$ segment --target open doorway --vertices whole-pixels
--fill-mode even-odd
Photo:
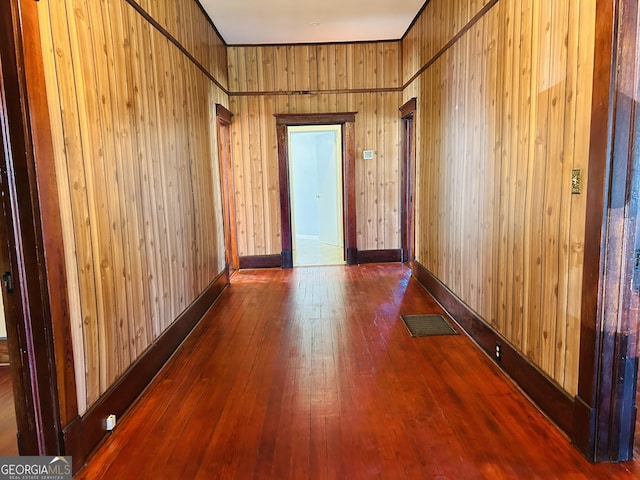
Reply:
[[[414,218],[414,201],[415,177],[415,124],[416,98],[412,98],[400,108],[402,130],[401,133],[401,236],[402,258],[402,262],[409,262],[414,259],[415,241]]]
[[[290,172],[289,163],[289,141],[288,128],[298,126],[320,126],[335,125],[340,127],[340,133],[341,161],[340,168],[342,179],[342,208],[344,248],[347,265],[354,265],[358,263],[356,220],[355,169],[355,112],[345,112],[341,113],[291,114],[275,114],[276,120],[277,147],[278,153],[278,169],[280,188],[281,242],[282,242],[281,263],[281,268],[293,268],[293,243]]]
[[[236,221],[235,216],[233,179],[231,160],[231,136],[230,129],[233,115],[227,108],[220,104],[216,104],[218,151],[223,213],[224,220],[223,223],[225,242],[225,250],[226,262],[230,275],[239,268],[239,261],[237,243]]]
[[[345,263],[343,219],[341,125],[307,125],[288,127],[289,165],[289,174],[291,181],[291,198],[293,266],[336,265]]]

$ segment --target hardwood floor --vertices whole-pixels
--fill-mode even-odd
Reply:
[[[583,479],[640,478],[637,463],[590,465],[466,335],[410,338],[399,315],[442,312],[402,264],[238,271],[228,289],[169,362],[77,477],[84,479],[294,479],[502,479]]]
[[[0,456],[13,456],[18,454],[16,434],[17,430],[15,416],[15,410],[13,401],[13,397],[10,368],[7,364],[0,366]]]

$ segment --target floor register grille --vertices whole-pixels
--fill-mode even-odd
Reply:
[[[441,314],[429,314],[427,315],[402,315],[401,317],[407,329],[412,337],[436,336],[449,335],[458,335],[459,333]]]

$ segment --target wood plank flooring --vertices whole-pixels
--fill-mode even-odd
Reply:
[[[635,463],[590,465],[466,335],[410,338],[399,315],[443,312],[401,264],[372,265],[238,271],[227,290],[177,352],[77,477],[83,479],[373,479],[515,479],[560,478],[583,479],[640,478],[640,470]]]
[[[15,416],[15,408],[14,406],[10,367],[7,365],[0,365],[0,456],[13,456],[18,454],[17,440],[16,435],[17,430]]]

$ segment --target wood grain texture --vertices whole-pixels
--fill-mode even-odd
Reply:
[[[15,407],[14,402],[10,368],[7,366],[0,366],[0,450],[0,454],[4,456],[14,456],[19,455],[16,436],[17,428],[15,414]]]
[[[423,289],[402,264],[239,271],[208,315],[203,319],[146,392],[76,478],[93,480],[119,478],[242,479],[517,479],[565,478],[602,480],[640,478],[637,462],[593,465],[583,458],[548,420],[466,335],[411,338],[399,316],[405,314],[444,313],[440,306]]]
[[[416,259],[429,270],[508,341],[570,394],[577,392],[580,306],[586,208],[586,194],[571,195],[571,169],[582,168],[583,179],[587,179],[586,150],[588,144],[593,64],[595,4],[578,0],[552,3],[521,0],[510,2],[451,2],[432,0],[402,41],[403,81],[408,82],[402,98],[417,97]]]
[[[107,416],[112,413],[119,419],[143,392],[154,377],[162,368],[171,356],[229,284],[228,271],[223,271],[198,297],[156,340],[150,347],[141,354],[135,362],[87,411],[82,417],[77,417],[62,430],[66,452],[74,456],[74,471],[78,469],[107,434],[104,423]]]
[[[9,357],[9,352],[8,343],[6,338],[0,338],[0,364],[7,365],[8,365],[10,360]]]
[[[227,47],[217,31],[205,14],[197,1],[175,2],[171,0],[125,0],[130,4],[139,6],[152,18],[157,22],[189,52],[195,59],[220,85],[224,89],[228,88],[227,61]]]
[[[632,457],[633,419],[636,415],[636,398],[638,354],[638,212],[638,155],[640,112],[637,93],[640,80],[640,59],[638,55],[640,15],[636,1],[613,2],[597,2],[596,33],[591,134],[589,146],[588,218],[586,222],[584,276],[582,303],[580,365],[580,378],[577,398],[576,444],[586,457],[593,461],[619,461]]]
[[[94,2],[70,0],[57,3],[46,1],[38,5],[63,230],[79,413],[83,413],[113,384],[225,268],[223,224],[215,122],[216,103],[228,105],[226,94],[180,49],[125,0]],[[144,6],[155,20],[174,35],[222,84],[226,79],[226,56],[220,53],[221,41],[194,1],[170,7],[174,2],[150,2]]]
[[[466,2],[458,2],[428,1],[411,27],[402,38],[402,83],[405,85],[434,57],[446,47],[450,40],[457,36],[474,17],[487,5],[495,2],[495,0],[473,0]]]
[[[358,112],[355,123],[356,163],[357,245],[359,249],[399,249],[399,121],[398,108],[401,102],[399,69],[400,55],[400,42],[375,42],[359,44],[286,45],[272,46],[233,46],[228,48],[230,103],[235,119],[232,128],[232,141],[239,255],[244,256],[279,254],[281,250],[277,158],[274,114]],[[363,150],[374,150],[374,160],[363,161]]]
[[[504,340],[502,336],[483,321],[476,313],[471,310],[444,285],[421,265],[415,260],[412,264],[412,271],[414,276],[448,313],[506,374],[520,387],[548,418],[569,436],[573,434],[574,414],[574,400],[561,387],[527,359],[524,355]],[[501,357],[498,361],[495,357],[495,347],[498,342],[501,346]]]

